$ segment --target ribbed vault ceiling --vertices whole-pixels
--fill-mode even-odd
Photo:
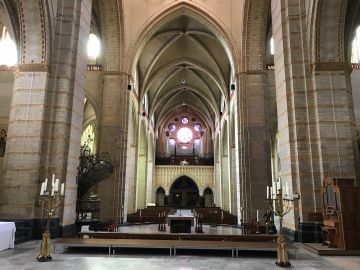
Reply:
[[[138,79],[141,99],[147,96],[149,105],[150,117],[154,116],[157,128],[160,122],[164,122],[166,117],[170,115],[172,110],[178,110],[192,108],[208,121],[209,127],[214,127],[215,119],[220,113],[222,106],[221,102],[227,100],[231,70],[230,62],[225,51],[218,38],[203,24],[188,15],[180,15],[162,26],[157,30],[142,49],[137,66]]]

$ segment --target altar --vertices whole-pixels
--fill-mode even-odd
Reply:
[[[191,229],[194,225],[194,216],[189,210],[189,212],[185,210],[182,214],[180,209],[179,213],[172,214],[167,216],[167,223],[170,227],[170,232],[173,233],[191,233]]]
[[[14,248],[14,244],[15,238],[16,227],[14,222],[1,222],[0,220],[0,251],[11,248]]]

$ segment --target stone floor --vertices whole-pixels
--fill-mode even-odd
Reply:
[[[39,251],[40,241],[30,241],[15,246],[15,249],[10,249],[0,252],[0,269],[9,270],[36,270],[63,270],[74,269],[81,270],[94,269],[98,270],[109,269],[115,269],[128,270],[132,269],[141,270],[156,270],[160,269],[175,270],[218,270],[222,269],[231,270],[248,270],[255,269],[259,270],[280,269],[274,265],[276,253],[241,253],[239,258],[232,258],[230,254],[224,253],[203,253],[190,251],[175,257],[169,257],[168,252],[141,250],[121,250],[115,255],[107,255],[107,249],[73,249],[61,254],[52,254],[53,258],[52,262],[39,263],[35,259]],[[305,269],[330,270],[335,269],[360,270],[360,256],[346,257],[325,256],[321,257],[304,250],[300,244],[297,254],[297,258],[290,258],[293,269]]]

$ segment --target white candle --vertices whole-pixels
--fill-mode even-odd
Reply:
[[[270,199],[273,199],[273,187],[270,187]]]
[[[267,186],[266,193],[267,199],[269,199],[269,192],[270,188],[271,187]]]
[[[55,183],[55,174],[53,174],[52,177],[52,187]]]
[[[58,192],[59,186],[59,179],[57,179],[55,180],[54,191],[57,192]]]
[[[62,183],[61,186],[61,196],[65,195],[64,194],[64,183]]]
[[[43,195],[44,193],[44,183],[42,183],[40,193],[40,195]]]
[[[259,221],[259,210],[257,210],[257,219],[256,219],[258,223]]]
[[[221,211],[221,217],[223,220],[223,211]]]
[[[46,178],[44,184],[43,182],[44,186],[44,192],[47,190],[48,178]]]

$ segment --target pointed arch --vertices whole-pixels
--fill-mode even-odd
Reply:
[[[332,62],[344,62],[345,60],[344,42],[345,28],[345,21],[347,2],[346,0],[332,1],[314,0],[312,6],[310,19],[312,28],[309,30],[310,36],[310,55],[311,63]]]
[[[236,43],[233,39],[231,34],[219,19],[208,11],[205,11],[197,7],[195,4],[181,2],[183,3],[177,3],[164,10],[159,11],[157,14],[153,15],[149,22],[144,25],[139,32],[139,34],[133,39],[131,44],[127,53],[128,57],[127,61],[128,61],[126,69],[129,74],[133,74],[142,49],[145,45],[161,26],[164,25],[175,17],[183,15],[187,15],[196,19],[208,27],[218,37],[227,54],[232,70],[232,75],[239,73],[238,62]]]
[[[102,29],[103,44],[106,49],[104,57],[103,69],[106,71],[118,71],[122,70],[121,64],[123,63],[122,59],[123,59],[125,53],[124,38],[124,25],[123,0],[99,0],[102,23],[101,25]]]

